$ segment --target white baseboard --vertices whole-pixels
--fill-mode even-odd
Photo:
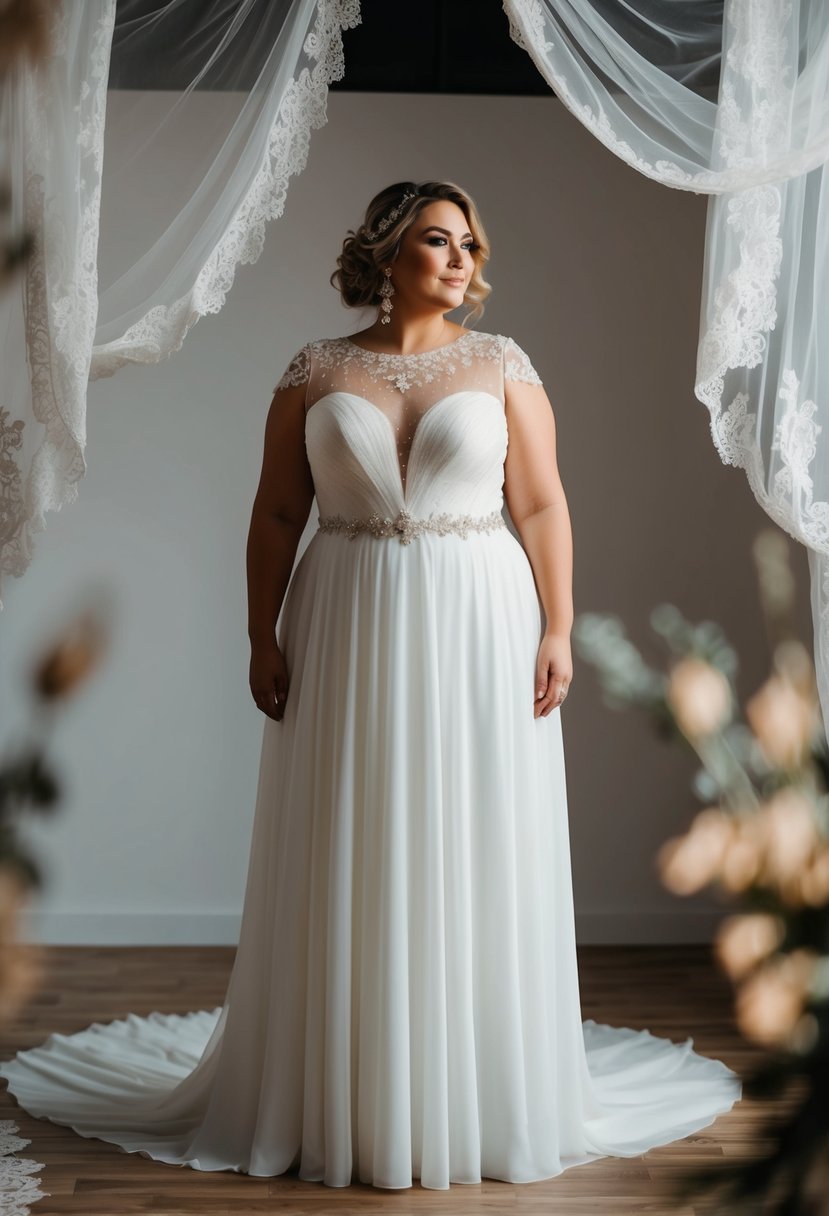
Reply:
[[[206,945],[236,946],[239,938],[241,915],[236,913],[144,913],[124,912],[102,913],[62,912],[30,909],[23,914],[21,929],[23,939],[46,945],[104,945],[137,946]],[[724,914],[724,909],[667,912],[659,909],[651,911],[585,911],[576,915],[576,936],[579,945],[648,945],[710,943],[716,926]]]

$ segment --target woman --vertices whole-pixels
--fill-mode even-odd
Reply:
[[[384,411],[394,427],[403,493],[381,496],[376,507],[403,508],[408,457],[416,428],[435,394],[435,375],[458,375],[452,363],[454,340],[466,338],[470,332],[443,316],[467,300],[476,302],[471,315],[480,316],[490,288],[482,276],[489,249],[473,201],[450,184],[427,183],[412,205],[408,199],[371,241],[371,217],[377,215],[379,227],[408,185],[404,183],[388,188],[373,200],[361,232],[347,240],[335,276],[346,304],[360,307],[382,296],[382,314],[373,325],[344,340],[328,344],[337,364],[350,360],[366,373],[372,402]],[[572,624],[572,542],[567,504],[556,464],[554,416],[540,379],[513,342],[507,343],[510,376],[505,382],[505,411],[511,439],[503,466],[504,497],[530,559],[545,610],[546,628],[537,651],[534,716],[546,716],[564,700],[573,675],[569,634]],[[261,711],[281,721],[287,700],[288,672],[284,655],[276,643],[274,625],[315,493],[314,476],[304,448],[313,347],[305,347],[292,361],[275,392],[267,426],[262,475],[253,511],[248,554],[252,694]],[[394,357],[435,355],[405,367],[404,387],[390,385],[377,360],[359,360],[358,349],[388,357],[383,369],[394,368]],[[488,362],[499,363],[502,343],[486,341]],[[331,381],[314,377],[316,398]],[[382,379],[379,403],[372,370],[375,365]],[[431,372],[415,385],[410,368]],[[483,356],[482,343],[460,349]],[[393,257],[382,269],[384,275],[378,288],[377,265]],[[490,389],[495,368],[482,369]],[[346,368],[346,379],[354,380],[354,368]]]
[[[571,530],[556,460],[553,410],[529,358],[511,338],[463,328],[444,316],[466,300],[478,318],[490,289],[482,275],[489,247],[473,200],[452,182],[402,182],[379,193],[346,241],[333,278],[347,306],[381,305],[377,322],[350,337],[312,340],[293,356],[273,395],[248,544],[250,686],[265,721],[257,801],[239,947],[223,1008],[178,1017],[156,1013],[57,1038],[0,1066],[24,1109],[161,1161],[268,1176],[298,1167],[299,1177],[341,1187],[355,1180],[381,1187],[448,1188],[451,1182],[534,1181],[604,1155],[632,1156],[706,1126],[740,1096],[732,1070],[668,1039],[580,1019],[560,707],[571,683]],[[316,495],[320,525],[291,574],[299,541]],[[504,524],[504,500],[521,541]]]

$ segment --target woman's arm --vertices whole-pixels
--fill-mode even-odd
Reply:
[[[283,710],[288,678],[276,642],[276,623],[290,577],[299,541],[310,513],[315,490],[305,447],[305,384],[278,389],[275,393],[266,422],[262,470],[253,505],[246,552],[248,597],[248,632],[252,650],[251,687],[257,705],[272,717],[280,718],[275,701],[279,692]]]
[[[546,618],[546,625],[538,656],[537,669],[535,716],[546,715],[561,701],[572,679],[570,639],[574,613],[572,591],[573,550],[571,525],[566,497],[557,466],[555,417],[550,402],[542,385],[506,380],[504,385],[509,441],[505,463],[504,495],[510,514],[529,558]]]

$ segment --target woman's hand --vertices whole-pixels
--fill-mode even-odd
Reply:
[[[534,717],[546,716],[563,702],[572,680],[573,668],[569,635],[545,634],[540,642],[536,663],[536,681],[534,707]]]
[[[252,695],[259,709],[268,716],[279,722],[283,718],[288,689],[288,674],[285,658],[275,641],[271,644],[257,645],[252,648],[249,680]]]

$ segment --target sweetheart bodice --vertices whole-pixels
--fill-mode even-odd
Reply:
[[[459,390],[434,402],[421,415],[412,438],[406,481],[401,476],[394,430],[387,415],[370,400],[346,391],[333,391],[318,399],[306,414],[306,448],[321,516],[363,517],[375,511],[392,517],[404,508],[416,517],[437,513],[487,514],[503,507],[503,469],[508,443],[508,429],[502,403],[493,394],[476,390]]]
[[[509,441],[505,410],[505,380],[513,379],[542,384],[527,356],[510,337],[470,330],[436,350],[404,355],[369,351],[347,338],[321,339],[308,343],[292,359],[276,388],[305,384],[305,441],[321,516],[395,515],[403,509],[415,516],[442,514],[488,515],[501,510],[504,462]]]

